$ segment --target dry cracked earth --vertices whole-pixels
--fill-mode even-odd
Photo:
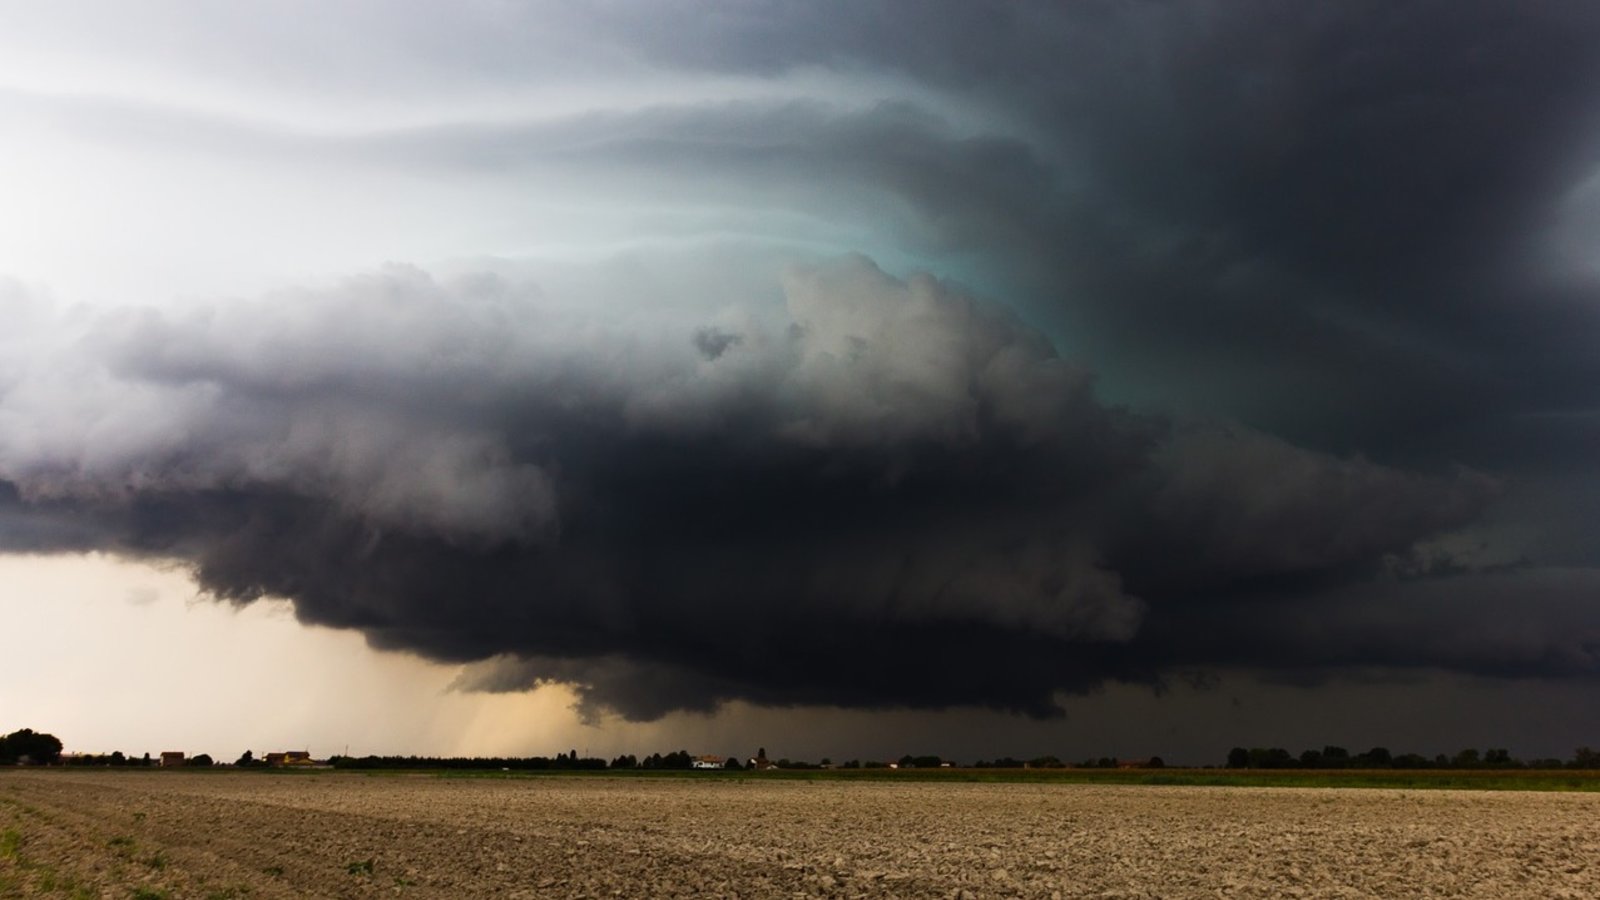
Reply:
[[[500,897],[509,898],[643,897],[1170,898],[1205,897],[1375,897],[1600,898],[1600,796],[1577,794],[1074,785],[776,781],[737,776],[675,779],[560,777],[494,779],[308,774],[0,770],[0,896],[102,898]]]

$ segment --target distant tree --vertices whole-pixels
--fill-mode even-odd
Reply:
[[[128,763],[125,755],[120,751],[113,751],[110,755],[109,764],[115,766],[124,766]]]
[[[1458,752],[1452,760],[1452,766],[1456,768],[1468,769],[1477,768],[1481,765],[1481,761],[1479,751],[1473,748],[1467,748]]]
[[[736,756],[728,756],[724,764],[724,768],[730,770],[742,770],[744,767]]]
[[[187,761],[187,765],[199,767],[209,767],[214,765],[214,760],[209,754],[201,753],[191,758]]]
[[[630,754],[625,754],[619,756],[610,763],[610,768],[621,769],[633,769],[639,767],[639,762],[636,757]]]
[[[1392,764],[1392,757],[1389,750],[1383,747],[1373,747],[1358,758],[1358,765],[1369,768],[1389,768]]]
[[[1496,768],[1505,768],[1518,765],[1518,761],[1511,757],[1508,750],[1504,748],[1492,748],[1484,751],[1483,762],[1485,766]]]
[[[858,769],[862,768],[862,762],[858,759],[852,759],[844,762],[839,766],[843,769]]]
[[[1308,749],[1303,751],[1299,758],[1299,763],[1302,768],[1317,769],[1328,767],[1326,765],[1324,754],[1315,750]]]
[[[1000,757],[993,760],[979,760],[974,762],[974,768],[1022,768],[1026,765],[1023,761],[1009,757]]]
[[[62,742],[53,735],[24,728],[0,738],[0,763],[14,764],[24,761],[41,765],[55,763],[59,758],[62,748]]]
[[[1152,756],[1147,763],[1147,768],[1164,768],[1165,766],[1164,760],[1158,756]]]
[[[1227,759],[1227,768],[1245,768],[1249,766],[1250,762],[1250,754],[1248,750],[1242,747],[1234,747],[1229,751]]]
[[[1248,765],[1252,768],[1273,769],[1292,768],[1295,760],[1288,750],[1281,748],[1251,748],[1248,752]]]
[[[253,751],[246,749],[235,762],[235,767],[251,767],[254,763]]]
[[[1586,746],[1581,746],[1575,750],[1570,766],[1579,769],[1593,769],[1600,768],[1600,752]]]
[[[1342,768],[1348,766],[1350,759],[1349,751],[1345,748],[1334,746],[1325,746],[1321,752],[1322,766],[1329,768]]]

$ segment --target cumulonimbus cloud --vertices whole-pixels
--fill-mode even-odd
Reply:
[[[178,310],[61,311],[18,293],[0,400],[0,538],[10,550],[101,550],[186,564],[215,596],[236,602],[287,596],[303,621],[361,630],[373,645],[474,664],[463,685],[506,690],[553,679],[577,685],[589,707],[641,718],[733,700],[854,706],[974,704],[1048,714],[1059,690],[1082,690],[1110,677],[1157,677],[1183,650],[1143,638],[1164,619],[1273,584],[1336,584],[1374,576],[1384,557],[1474,519],[1493,487],[1472,473],[1426,475],[1304,450],[1239,426],[1180,424],[1100,402],[1091,376],[1006,312],[930,276],[896,279],[856,256],[789,272],[780,315],[739,311],[646,334],[597,314],[555,311],[535,290],[486,276],[443,281],[411,267],[393,267],[327,288]]]

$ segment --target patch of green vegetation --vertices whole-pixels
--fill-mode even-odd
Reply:
[[[169,900],[170,895],[167,890],[143,886],[139,886],[132,889],[131,900]]]
[[[375,865],[375,859],[370,858],[366,860],[347,863],[347,872],[352,875],[365,875],[369,876],[373,874]]]
[[[158,851],[144,860],[144,864],[155,870],[163,870],[167,865],[167,860],[161,852]]]
[[[136,844],[135,839],[130,836],[123,835],[111,838],[108,842],[108,846],[115,847],[124,847],[131,848]]]
[[[133,818],[136,823],[142,823],[146,817],[146,813],[141,811],[137,811],[132,814]]]
[[[1140,769],[1046,768],[1035,769],[953,768],[875,769],[792,769],[747,773],[674,770],[524,771],[432,770],[434,777],[481,779],[663,778],[706,779],[721,781],[768,780],[805,781],[878,781],[972,783],[1091,784],[1158,786],[1279,787],[1363,788],[1442,790],[1600,792],[1600,770],[1542,769],[1509,770],[1283,769]]]
[[[0,833],[0,859],[20,859],[20,849],[22,842],[22,835],[16,828],[9,828]]]
[[[280,866],[273,865],[262,869],[263,873],[272,877],[281,877],[284,873],[284,869]]]

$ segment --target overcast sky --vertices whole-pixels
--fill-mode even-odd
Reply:
[[[0,659],[0,729],[47,729],[76,749],[437,753],[698,752],[820,756],[1150,755],[1213,764],[1234,744],[1446,752],[1490,744],[1541,757],[1600,740],[1600,266],[1600,15],[1590,3],[793,3],[142,3],[0,3]]]

